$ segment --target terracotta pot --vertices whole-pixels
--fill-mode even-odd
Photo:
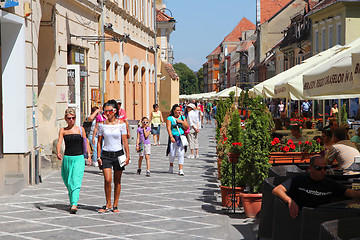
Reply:
[[[237,163],[240,155],[240,153],[228,153],[228,161],[231,163]]]
[[[261,208],[262,198],[262,194],[255,194],[241,193],[241,201],[243,205],[245,213],[247,217],[252,218],[259,217],[260,212]]]
[[[219,181],[221,178],[221,165],[222,159],[217,158],[217,163],[218,177]]]
[[[222,199],[222,206],[231,208],[229,207],[233,206],[231,204],[231,198],[233,191],[232,187],[220,186],[221,193]],[[244,188],[240,187],[236,187],[235,190],[235,206],[238,207],[241,205],[240,195],[244,190]]]
[[[320,154],[318,153],[313,153],[295,152],[271,152],[269,158],[269,163],[274,164],[287,164],[306,163],[310,163],[310,158],[315,155]]]

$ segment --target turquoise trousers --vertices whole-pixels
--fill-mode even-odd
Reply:
[[[65,155],[62,162],[61,176],[65,185],[68,190],[68,194],[71,206],[73,205],[77,206],[77,203],[79,199],[79,195],[83,177],[85,166],[85,164],[84,155],[70,156]]]

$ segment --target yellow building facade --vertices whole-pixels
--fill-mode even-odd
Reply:
[[[312,55],[316,54],[332,47],[338,44],[343,45],[350,43],[360,37],[358,29],[360,22],[360,2],[356,1],[331,1],[331,3],[323,6],[320,4],[310,12],[309,17],[312,22]]]

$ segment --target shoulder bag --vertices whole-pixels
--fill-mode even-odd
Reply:
[[[176,125],[177,129],[179,133],[181,142],[182,142],[183,147],[189,146],[188,145],[187,137],[186,136],[181,134],[179,130],[177,123]],[[176,120],[173,116],[173,118],[175,121],[176,124]]]

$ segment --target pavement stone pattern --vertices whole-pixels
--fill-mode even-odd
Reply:
[[[108,213],[100,214],[96,211],[105,204],[102,172],[96,167],[86,165],[80,197],[77,214],[69,214],[69,203],[66,189],[63,183],[59,170],[51,171],[47,176],[43,176],[43,182],[38,185],[27,187],[16,194],[0,197],[0,239],[32,239],[36,240],[63,239],[143,239],[147,240],[176,239],[186,240],[191,239],[256,239],[256,222],[245,217],[241,210],[234,214],[230,214],[221,207],[221,197],[219,191],[219,182],[216,175],[216,143],[214,138],[215,126],[213,121],[212,125],[206,124],[200,132],[200,159],[185,159],[184,170],[185,176],[178,176],[177,160],[175,160],[173,174],[168,173],[169,162],[165,154],[168,135],[164,126],[161,127],[161,145],[152,146],[150,159],[151,165],[151,177],[145,177],[146,167],[144,158],[141,175],[136,175],[138,155],[135,151],[135,146],[130,146],[131,158],[132,162],[122,174],[122,187],[119,204],[120,213]],[[187,151],[186,156],[191,152]]]

